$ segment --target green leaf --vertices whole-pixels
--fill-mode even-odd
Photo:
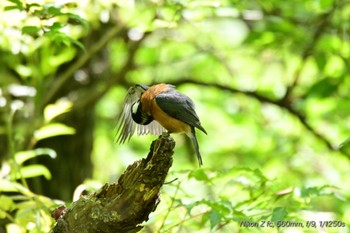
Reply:
[[[260,169],[254,169],[253,171],[254,175],[255,175],[262,181],[267,181],[268,180],[261,171]]]
[[[325,66],[326,66],[327,62],[327,57],[325,53],[319,52],[314,58],[317,66],[320,71],[323,71]]]
[[[1,208],[0,210],[0,219],[4,219],[8,216],[7,215],[6,211],[2,210]]]
[[[3,192],[19,192],[26,196],[30,197],[34,195],[32,192],[21,184],[20,184],[17,182],[1,179],[0,180],[0,191]]]
[[[21,11],[25,9],[23,5],[22,1],[18,0],[9,0],[7,1],[11,2],[15,4],[15,6],[8,6],[4,7],[4,9],[5,11],[17,9]]]
[[[209,178],[203,169],[198,169],[190,172],[188,177],[191,178],[193,178],[199,181],[208,181],[209,179]]]
[[[323,98],[327,98],[329,97],[337,91],[338,87],[338,80],[334,78],[324,78],[317,82],[310,88],[308,92],[308,96],[313,97]]]
[[[212,229],[216,226],[221,222],[222,215],[217,211],[214,210],[209,213],[210,228]]]
[[[28,4],[27,7],[29,9],[33,7],[41,7],[41,5],[37,3],[30,3],[32,4]]]
[[[322,9],[326,10],[330,8],[332,5],[334,1],[332,0],[320,0],[320,5],[322,8]]]
[[[4,6],[4,11],[17,10],[19,10],[19,7],[17,6],[6,6],[5,8]]]
[[[22,167],[21,166],[20,173],[19,175],[18,173],[16,178],[30,178],[37,177],[42,175],[43,176],[48,180],[50,180],[52,176],[51,175],[50,171],[44,166],[40,164],[32,164],[34,165],[30,165]]]
[[[22,4],[20,0],[7,0],[10,2],[14,3],[18,5]]]
[[[35,139],[38,141],[44,139],[61,135],[70,135],[75,134],[75,129],[73,128],[60,123],[51,123],[47,125],[42,127],[34,132]]]
[[[44,36],[48,37],[49,39],[53,41],[59,45],[61,45],[63,44],[67,46],[71,46],[73,44],[77,46],[83,50],[85,51],[84,45],[80,42],[79,41],[74,39],[70,37],[64,33],[60,32],[60,31],[53,30],[45,33]]]
[[[301,190],[301,197],[307,197],[316,196],[327,195],[331,194],[328,189],[332,187],[333,186],[325,185],[324,186],[308,187],[309,188],[303,187]]]
[[[47,7],[47,11],[49,14],[56,15],[60,15],[61,13],[61,11],[62,7],[58,7],[50,5],[49,7],[45,6]]]
[[[73,25],[81,25],[86,28],[89,26],[89,22],[86,20],[82,18],[78,15],[70,13],[66,13],[62,14],[68,16],[69,20],[68,22]]]
[[[31,36],[36,35],[38,34],[38,32],[42,29],[36,26],[24,26],[22,29],[22,33],[24,34],[33,35]]]
[[[3,195],[0,195],[0,209],[6,211],[10,211],[14,209],[15,205],[12,199],[7,196]]]
[[[53,23],[50,27],[49,25],[49,28],[51,31],[56,31],[60,30],[63,26],[61,23],[57,22]]]
[[[45,122],[49,122],[56,117],[64,113],[69,112],[72,108],[72,102],[68,101],[57,101],[56,103],[47,105],[44,110],[44,116]]]
[[[73,44],[75,45],[85,52],[86,52],[85,47],[81,42],[77,40],[73,40]]]
[[[24,162],[32,158],[43,155],[47,155],[54,159],[57,155],[55,151],[53,149],[49,148],[37,148],[37,149],[25,151],[16,152],[15,157],[16,162],[20,165]]]
[[[350,138],[347,139],[343,142],[340,144],[339,149],[340,151],[348,155],[350,155]]]
[[[288,213],[284,207],[278,207],[274,208],[271,219],[271,221],[275,222],[280,221],[282,221],[287,217]]]

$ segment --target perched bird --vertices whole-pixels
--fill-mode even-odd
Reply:
[[[200,121],[195,111],[193,101],[187,96],[177,91],[173,85],[161,83],[150,87],[142,84],[138,84],[130,88],[124,102],[124,107],[117,125],[117,134],[119,134],[116,141],[123,144],[127,139],[128,141],[137,129],[138,135],[150,134],[159,135],[166,131],[169,133],[185,133],[192,141],[198,159],[199,165],[203,164],[196,135],[195,128],[197,128],[206,134],[208,134],[201,125]]]

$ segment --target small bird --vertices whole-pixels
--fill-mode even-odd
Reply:
[[[169,133],[185,133],[192,141],[200,167],[203,164],[196,135],[195,128],[196,128],[207,134],[206,130],[202,127],[199,119],[195,111],[193,101],[187,96],[177,91],[173,85],[161,83],[156,85],[150,86],[141,84],[137,84],[129,89],[126,98],[125,98],[123,110],[117,124],[117,134],[118,136],[116,142],[123,143],[131,138],[137,128],[138,135],[143,135],[148,134],[159,135],[166,131]]]

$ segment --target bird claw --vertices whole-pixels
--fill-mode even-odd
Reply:
[[[163,132],[161,136],[162,137],[167,137],[165,138],[170,137],[170,133],[168,132]]]

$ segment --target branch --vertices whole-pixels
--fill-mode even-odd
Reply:
[[[301,63],[294,73],[294,79],[292,83],[288,86],[285,94],[283,98],[286,100],[289,98],[294,89],[298,84],[303,68],[304,69],[306,62],[310,55],[312,55],[313,51],[314,51],[318,41],[322,36],[331,22],[331,17],[334,13],[337,7],[338,6],[334,3],[331,9],[327,12],[323,14],[319,15],[315,21],[319,23],[317,28],[315,29],[310,41],[306,46],[302,52],[301,57]]]
[[[74,63],[56,80],[52,86],[52,90],[50,90],[47,94],[46,98],[43,104],[43,106],[45,106],[52,101],[56,94],[60,92],[60,91],[65,85],[73,76],[76,71],[82,67],[88,62],[91,57],[103,48],[104,48],[107,43],[114,38],[117,37],[118,33],[122,32],[125,26],[117,24],[116,25],[107,31],[103,37],[99,40]]]
[[[274,99],[267,97],[262,94],[257,92],[240,90],[235,88],[230,87],[214,83],[207,83],[193,80],[189,79],[183,79],[179,81],[171,84],[178,85],[189,83],[209,87],[214,87],[218,89],[226,91],[237,94],[237,93],[245,95],[251,97],[260,101],[261,102],[270,104],[275,105],[281,108],[287,110],[291,114],[298,119],[301,124],[311,133],[317,138],[325,144],[329,150],[334,151],[340,152],[349,158],[350,156],[344,152],[338,149],[338,146],[333,145],[327,138],[320,133],[308,123],[304,115],[300,112],[293,108],[290,102],[283,98],[281,99]]]
[[[114,73],[109,69],[107,75],[109,78],[103,82],[97,90],[96,87],[92,87],[92,89],[87,96],[84,96],[84,98],[80,98],[79,100],[75,102],[75,110],[85,109],[86,107],[90,108],[92,106],[101,98],[108,92],[108,90],[117,84],[126,83],[126,76],[128,72],[132,71],[135,67],[135,56],[138,50],[144,41],[150,33],[146,32],[140,40],[136,41],[130,41],[128,45],[128,55],[127,59],[125,63],[121,69]],[[129,82],[126,86],[130,86]]]
[[[163,134],[157,140],[153,141],[147,158],[136,162],[128,167],[124,174],[119,178],[118,183],[106,184],[98,191],[85,197],[81,197],[78,201],[74,202],[68,210],[62,210],[62,207],[55,210],[53,214],[58,221],[51,232],[54,233],[62,233],[99,232],[103,233],[130,232],[136,232],[142,229],[141,223],[148,220],[149,214],[155,210],[159,202],[159,192],[172,165],[172,157],[175,144],[174,140],[167,134]]]

